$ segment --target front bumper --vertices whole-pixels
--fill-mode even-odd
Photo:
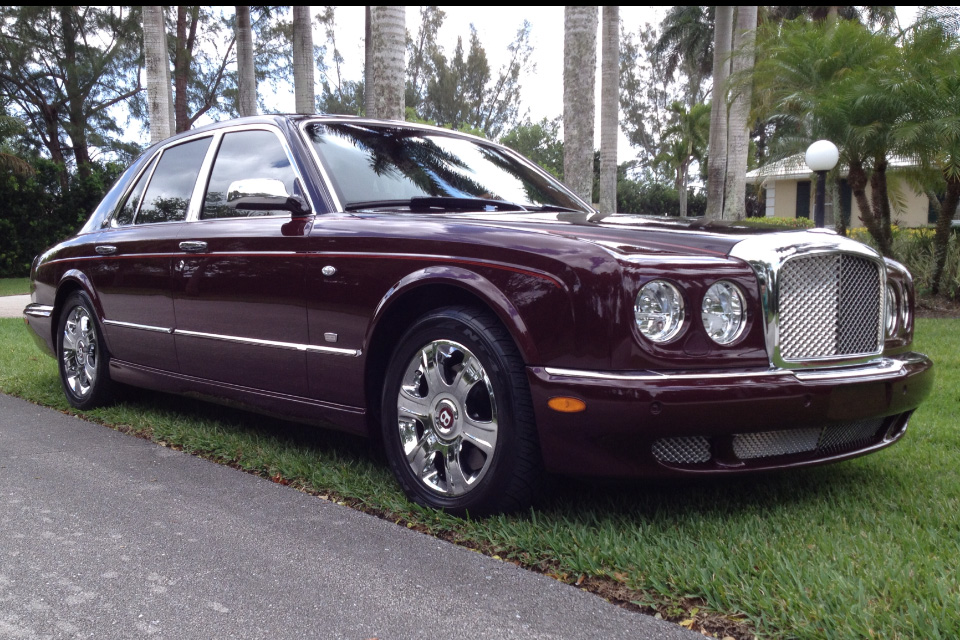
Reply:
[[[817,464],[850,458],[887,446],[902,437],[910,414],[932,390],[933,363],[923,354],[907,353],[855,367],[798,371],[784,370],[741,370],[670,372],[602,372],[533,367],[527,369],[545,464],[550,471],[564,474],[621,477],[726,473]],[[548,408],[548,399],[559,396],[580,398],[587,406],[581,413],[561,413]],[[694,459],[663,454],[676,443],[694,441],[708,453]],[[837,446],[835,433],[848,431],[856,424],[860,435],[848,437]],[[744,447],[749,442],[771,443],[766,453]],[[830,447],[817,446],[817,433],[834,442]],[[813,438],[812,448],[801,444]]]

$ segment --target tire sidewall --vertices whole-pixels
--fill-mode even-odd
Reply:
[[[88,295],[82,291],[76,291],[68,296],[64,301],[63,310],[58,316],[56,350],[61,385],[68,401],[72,406],[83,410],[93,408],[107,401],[109,394],[108,390],[110,386],[108,364],[109,360],[100,325],[94,306]],[[96,378],[90,392],[85,396],[77,396],[68,385],[63,356],[63,342],[66,323],[73,309],[78,306],[83,307],[91,319],[97,340],[97,351]]]
[[[392,471],[409,497],[422,506],[442,509],[457,514],[484,514],[496,509],[495,502],[510,480],[516,460],[516,443],[517,431],[514,412],[514,390],[510,381],[509,366],[501,351],[482,326],[461,310],[441,310],[420,318],[402,337],[391,359],[386,373],[381,413],[382,436],[385,452]],[[493,387],[497,410],[497,442],[490,465],[479,484],[464,495],[453,497],[441,495],[429,489],[414,475],[402,451],[399,435],[397,403],[403,376],[413,357],[426,345],[437,340],[448,340],[462,344],[478,358]]]

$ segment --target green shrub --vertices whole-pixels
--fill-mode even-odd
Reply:
[[[932,278],[935,267],[935,252],[934,239],[935,233],[933,228],[905,228],[893,227],[892,251],[894,258],[901,262],[912,274],[917,291],[922,294],[930,293],[932,287]],[[960,234],[952,232],[949,239],[947,257],[940,287],[941,294],[951,299],[960,299]],[[876,248],[876,244],[864,228],[850,230],[850,237]]]

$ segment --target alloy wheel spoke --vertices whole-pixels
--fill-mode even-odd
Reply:
[[[461,448],[460,446],[450,447],[444,458],[444,469],[449,493],[455,495],[462,494],[468,487],[468,482],[463,472],[459,455]]]
[[[468,417],[463,420],[462,431],[464,439],[476,446],[489,456],[495,448],[497,439],[497,423],[493,421],[486,422],[473,420]]]
[[[465,404],[468,395],[473,386],[483,379],[482,369],[477,359],[471,354],[465,356],[461,369],[458,373],[453,382],[453,394],[461,403]]]

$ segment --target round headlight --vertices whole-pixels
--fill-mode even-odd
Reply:
[[[885,296],[884,322],[885,334],[887,338],[894,336],[897,329],[899,311],[897,301],[897,296],[894,288],[892,284],[887,284]]]
[[[729,282],[719,281],[709,287],[703,298],[701,309],[701,314],[703,325],[709,337],[718,344],[725,345],[731,343],[739,337],[745,325],[746,314],[744,297],[737,286]]]
[[[640,331],[644,336],[654,342],[661,343],[669,341],[679,334],[683,325],[684,309],[683,298],[680,292],[674,285],[662,280],[654,280],[644,285],[637,295],[634,308],[635,320]]]

